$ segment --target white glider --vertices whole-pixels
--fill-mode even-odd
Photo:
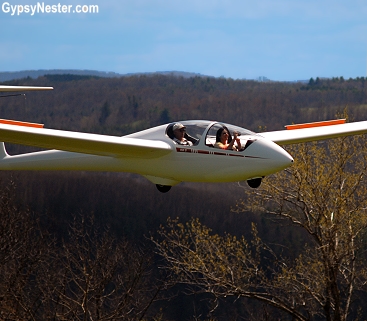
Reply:
[[[10,92],[29,91],[38,91],[51,90],[54,88],[52,87],[46,87],[28,86],[14,86],[0,85],[0,92]]]
[[[166,124],[121,137],[48,129],[39,124],[5,120],[0,120],[0,141],[40,147],[52,150],[9,156],[3,142],[0,146],[0,170],[76,170],[130,172],[142,175],[155,184],[160,192],[166,192],[173,186],[181,182],[229,182],[246,180],[251,187],[258,187],[263,177],[284,169],[292,164],[293,159],[280,145],[290,144],[367,133],[367,121],[351,123],[338,122],[305,124],[305,128],[286,129],[281,131],[265,132],[258,134],[240,127],[213,121],[197,120],[180,122],[186,129],[185,136],[193,145],[179,145],[174,140],[173,128],[174,123]],[[238,151],[215,148],[217,131],[225,127],[231,135],[237,132],[241,147]]]

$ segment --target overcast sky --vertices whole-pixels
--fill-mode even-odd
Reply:
[[[253,79],[263,75],[272,80],[301,80],[318,77],[337,77],[352,78],[366,76],[367,46],[367,1],[348,0],[250,0],[106,0],[102,1],[84,0],[41,1],[29,0],[1,1],[0,22],[0,71],[12,71],[46,69],[86,69],[124,73],[164,71],[183,71],[236,79]],[[99,12],[92,13],[75,11],[86,11],[90,6]],[[42,4],[46,11],[48,4],[51,13],[41,13]],[[39,10],[32,13],[33,6],[38,6]],[[70,13],[60,12],[70,8]]]

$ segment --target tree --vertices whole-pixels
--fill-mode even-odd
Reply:
[[[351,307],[356,298],[356,293],[366,290],[364,285],[366,268],[362,253],[365,248],[363,241],[366,232],[367,220],[366,214],[367,196],[366,172],[367,166],[367,155],[366,140],[363,136],[339,139],[323,143],[316,143],[294,146],[291,150],[292,154],[296,156],[296,164],[292,168],[277,175],[266,183],[262,189],[254,194],[253,201],[269,214],[285,219],[300,227],[308,236],[308,243],[295,261],[282,271],[282,283],[285,287],[298,289],[289,296],[300,295],[299,302],[303,304],[307,315],[315,316],[320,315],[327,320],[348,320],[358,306]]]
[[[190,285],[194,291],[209,293],[216,299],[228,296],[251,298],[282,311],[297,320],[329,320],[342,321],[367,317],[367,311],[362,301],[366,288],[366,263],[364,257],[367,220],[367,153],[366,140],[363,136],[338,139],[326,142],[305,144],[289,147],[290,152],[295,156],[295,164],[287,170],[265,179],[261,187],[251,193],[245,201],[238,204],[236,210],[240,213],[250,210],[266,214],[281,224],[283,230],[294,225],[305,240],[303,247],[298,249],[295,258],[285,247],[265,244],[258,235],[254,226],[252,241],[248,243],[243,236],[240,240],[231,235],[218,236],[195,219],[183,225],[176,221],[171,221],[159,231],[162,240],[154,240],[158,253],[165,258],[169,269],[174,272],[178,281]]]
[[[52,264],[51,259],[54,252],[54,244],[53,239],[49,237],[48,233],[39,229],[39,217],[27,211],[20,210],[15,204],[14,198],[15,192],[15,188],[11,181],[7,189],[0,191],[0,320],[37,320],[44,310],[43,302],[42,289],[43,284],[42,279],[49,271]]]
[[[103,105],[101,109],[101,111],[99,119],[99,122],[102,126],[106,121],[108,117],[109,117],[111,113],[109,105],[110,104],[106,101]]]
[[[66,235],[62,238],[48,233],[40,217],[27,211],[21,211],[14,203],[15,188],[0,191],[0,320],[142,320],[159,315],[154,305],[157,300],[162,298],[161,293],[165,285],[163,281],[158,280],[159,273],[154,270],[152,255],[145,249],[132,245],[130,242],[113,237],[108,229],[100,228],[94,221],[93,217],[75,216]]]
[[[48,315],[47,318],[82,320],[142,320],[157,313],[151,311],[152,305],[158,298],[163,286],[152,275],[152,257],[145,252],[133,246],[126,241],[119,241],[110,235],[110,231],[99,228],[92,218],[81,217],[81,221],[76,217],[70,227],[68,240],[63,242],[57,259],[59,268],[50,279],[56,279],[58,283],[54,286],[49,286],[44,296],[53,299],[53,316]]]
[[[311,77],[308,83],[309,86],[313,86],[315,83],[314,79],[312,78]]]
[[[162,124],[169,123],[171,120],[169,112],[170,111],[166,108],[165,108],[160,112],[159,123]]]

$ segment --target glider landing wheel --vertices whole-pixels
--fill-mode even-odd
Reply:
[[[156,184],[157,189],[162,193],[164,193],[168,192],[171,188],[171,186],[165,185]]]
[[[263,178],[257,178],[253,179],[247,180],[248,185],[252,188],[257,188],[261,185],[262,179]]]

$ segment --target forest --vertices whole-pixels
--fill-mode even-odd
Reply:
[[[349,138],[291,148],[297,164],[289,171],[266,178],[262,188],[253,192],[242,182],[227,184],[179,184],[166,194],[159,193],[151,183],[136,175],[125,173],[53,172],[1,172],[0,211],[1,218],[0,231],[0,319],[10,320],[364,320],[367,316],[367,309],[362,303],[366,296],[365,227],[367,153],[363,138]],[[311,78],[308,83],[264,82],[204,77],[187,78],[165,75],[145,75],[115,78],[74,75],[47,75],[34,79],[28,78],[6,82],[11,85],[54,86],[52,92],[33,92],[17,96],[0,96],[1,118],[43,123],[45,127],[120,136],[176,120],[207,119],[231,123],[254,131],[282,129],[287,124],[326,120],[346,116],[352,121],[367,120],[367,98],[364,77],[346,80],[342,77],[330,79]],[[10,154],[35,150],[29,147],[6,144]],[[312,281],[312,272],[321,276]]]

